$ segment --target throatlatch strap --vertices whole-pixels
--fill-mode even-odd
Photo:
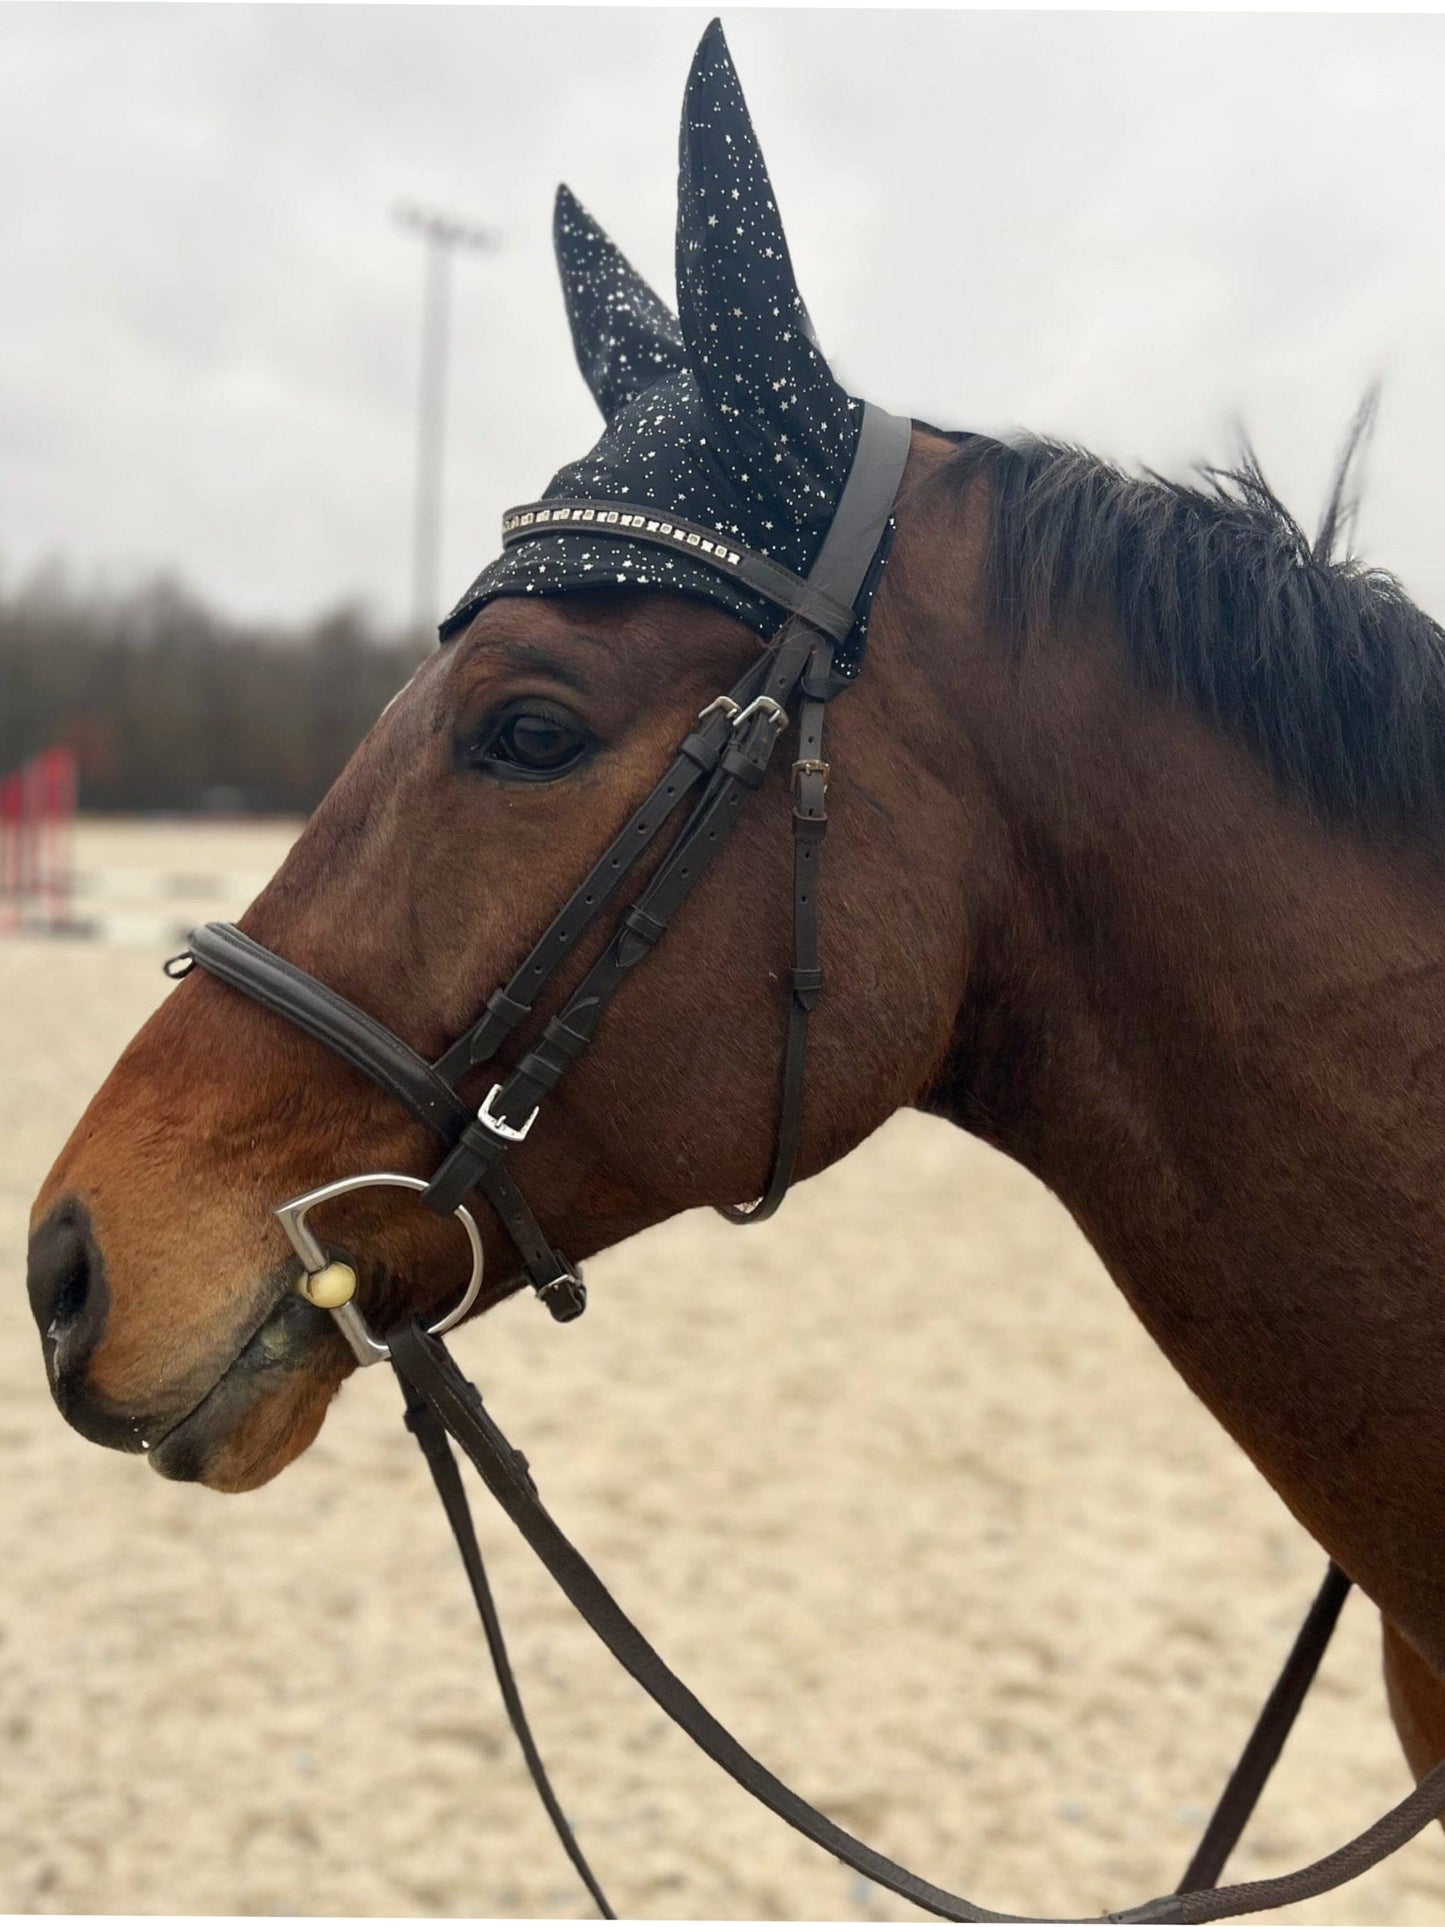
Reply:
[[[762,1224],[776,1214],[792,1182],[802,1135],[809,1020],[823,988],[817,941],[818,866],[827,823],[825,800],[829,771],[822,754],[826,705],[847,683],[833,676],[834,643],[847,640],[825,631],[815,646],[801,689],[798,756],[792,771],[794,856],[793,952],[779,1126],[772,1168],[762,1196],[751,1204],[718,1206],[721,1216],[734,1225]],[[850,607],[855,604],[887,529],[911,447],[911,423],[867,404],[847,488],[808,579],[821,591]]]
[[[797,758],[792,767],[793,887],[793,946],[779,1124],[772,1167],[762,1196],[751,1204],[718,1206],[721,1215],[736,1226],[765,1222],[777,1212],[792,1183],[802,1136],[809,1020],[824,987],[819,958],[817,903],[822,842],[827,830],[826,794],[830,769],[822,757],[826,704],[837,687],[832,681],[832,644],[822,639],[813,648],[801,686]]]
[[[522,1455],[511,1446],[443,1346],[414,1319],[386,1337],[400,1371],[456,1440],[574,1607],[643,1689],[710,1757],[765,1806],[855,1871],[944,1919],[969,1922],[1041,1922],[1044,1916],[995,1913],[919,1878],[840,1828],[783,1784],[737,1742],[668,1668],[543,1507]],[[1134,1908],[1094,1918],[1085,1927],[1114,1922],[1204,1923],[1311,1899],[1370,1869],[1445,1812],[1445,1764],[1443,1760],[1408,1797],[1360,1835],[1327,1857],[1286,1875],[1227,1887],[1163,1895]]]

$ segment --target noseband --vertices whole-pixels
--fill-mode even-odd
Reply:
[[[446,1510],[480,1614],[508,1715],[557,1836],[604,1917],[614,1917],[555,1798],[522,1709],[450,1440],[455,1438],[573,1605],[657,1705],[755,1798],[855,1871],[944,1919],[984,1922],[1038,1919],[995,1913],[918,1877],[847,1833],[776,1779],[722,1727],[663,1662],[545,1510],[528,1469],[438,1340],[474,1306],[482,1283],[482,1239],[466,1200],[478,1192],[498,1215],[540,1300],[563,1323],[581,1315],[587,1301],[580,1270],[548,1241],[507,1166],[508,1153],[527,1138],[556,1085],[592,1042],[614,994],[662,937],[764,779],[796,704],[797,752],[792,766],[793,950],[779,1126],[770,1177],[756,1202],[721,1209],[730,1223],[759,1223],[774,1214],[792,1182],[800,1143],[809,1018],[824,986],[818,960],[817,887],[829,770],[822,751],[826,706],[849,682],[834,669],[834,651],[854,637],[860,595],[887,551],[893,507],[908,455],[911,424],[866,404],[850,476],[811,573],[803,579],[718,532],[627,502],[547,502],[512,511],[504,520],[504,545],[586,527],[693,556],[771,603],[785,614],[776,639],[731,690],[703,708],[666,771],[478,1020],[433,1063],[357,1006],[228,923],[209,923],[191,933],[189,951],[166,966],[177,977],[198,966],[292,1023],[351,1063],[443,1142],[445,1154],[429,1180],[385,1171],[340,1178],[284,1202],[275,1212],[304,1270],[297,1289],[332,1314],[361,1366],[391,1358],[406,1397],[406,1421],[421,1447]],[[1290,1874],[1220,1889],[1216,1883],[1288,1735],[1326,1647],[1351,1581],[1333,1564],[1179,1889],[1105,1921],[1206,1922],[1312,1898],[1367,1870],[1432,1821],[1445,1805],[1445,1761],[1382,1820],[1326,1858]],[[427,1330],[414,1320],[378,1339],[355,1304],[356,1272],[327,1254],[307,1220],[328,1199],[373,1186],[411,1189],[439,1217],[455,1216],[468,1236],[473,1270],[459,1303]],[[475,1110],[458,1094],[461,1081],[494,1060],[661,832],[691,800],[675,839],[576,988]]]

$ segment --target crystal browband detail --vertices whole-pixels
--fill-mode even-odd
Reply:
[[[511,509],[502,518],[503,549],[529,539],[562,533],[602,533],[683,554],[718,570],[785,612],[799,615],[840,645],[847,640],[856,624],[855,611],[772,559],[715,530],[660,511],[630,503],[579,500],[538,502]]]
[[[716,531],[669,516],[596,503],[541,503],[511,510],[503,517],[502,536],[504,547],[532,533],[550,533],[559,525],[576,528],[601,527],[638,537],[652,537],[661,545],[699,552],[734,567],[740,565],[749,552],[744,547],[734,546]]]

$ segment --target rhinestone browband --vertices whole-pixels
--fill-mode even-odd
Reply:
[[[799,615],[836,642],[845,643],[857,620],[854,610],[771,559],[711,528],[635,504],[580,500],[539,502],[511,509],[502,518],[502,541],[504,549],[521,541],[562,532],[585,533],[595,531],[685,554],[715,569],[789,613]]]
[[[558,524],[576,527],[596,525],[653,537],[661,545],[698,550],[732,566],[741,565],[745,551],[714,531],[670,517],[597,503],[543,503],[510,510],[503,518],[502,531],[504,547],[530,531],[549,532]]]

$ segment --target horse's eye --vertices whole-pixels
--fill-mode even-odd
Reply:
[[[586,753],[593,742],[589,732],[562,708],[550,704],[534,703],[504,712],[481,745],[477,760],[479,766],[501,775],[519,775],[545,778],[560,775],[571,769]]]

